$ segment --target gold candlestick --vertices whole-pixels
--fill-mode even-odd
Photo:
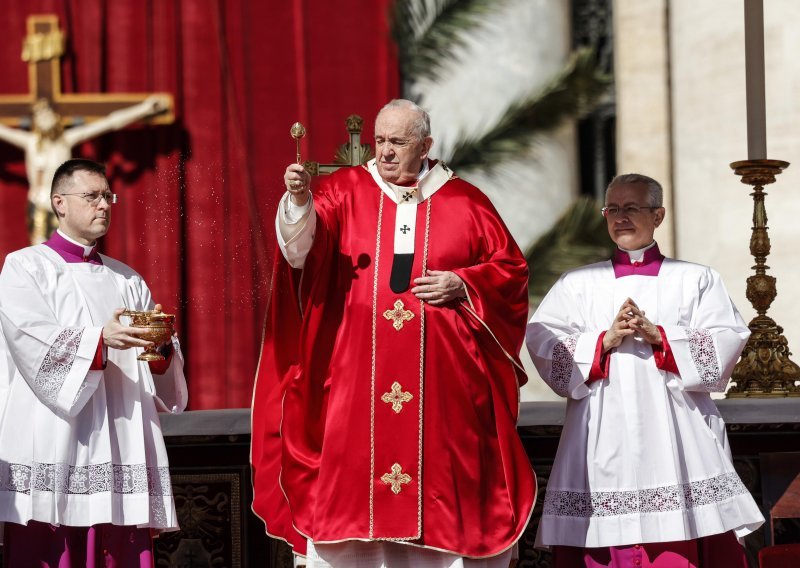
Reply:
[[[754,201],[753,224],[749,250],[757,263],[752,267],[756,273],[747,279],[746,295],[758,314],[749,324],[751,334],[732,375],[733,383],[726,396],[733,398],[748,397],[773,397],[800,396],[800,391],[794,382],[800,379],[800,367],[790,360],[791,353],[782,329],[766,312],[777,295],[776,278],[767,274],[766,259],[770,251],[770,241],[768,233],[764,186],[775,182],[776,176],[789,166],[788,162],[778,160],[754,159],[731,163],[736,175],[742,176],[741,182],[753,186],[754,190],[751,194]]]
[[[296,163],[301,165],[300,139],[306,135],[306,130],[304,126],[299,122],[295,122],[292,126],[290,130],[290,135],[295,139],[296,145]]]

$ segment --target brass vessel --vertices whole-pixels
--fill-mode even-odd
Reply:
[[[147,332],[137,336],[154,344],[149,347],[145,348],[143,352],[136,359],[144,361],[160,361],[165,359],[156,348],[158,346],[169,341],[174,332],[175,314],[167,314],[159,310],[145,311],[126,310],[121,314],[131,318],[131,325],[134,327],[147,329]]]

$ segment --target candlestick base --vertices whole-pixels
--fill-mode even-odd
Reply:
[[[791,353],[782,329],[766,312],[777,295],[776,278],[767,274],[766,259],[770,252],[770,241],[768,233],[764,186],[775,182],[775,177],[790,165],[786,161],[762,159],[738,161],[731,164],[735,174],[741,176],[741,182],[753,186],[754,190],[751,195],[754,201],[753,224],[749,250],[757,263],[752,267],[756,273],[747,279],[746,295],[758,314],[749,324],[751,335],[732,374],[732,384],[727,394],[729,398],[752,397],[756,398],[800,396],[800,389],[794,383],[800,380],[800,367],[790,360]]]

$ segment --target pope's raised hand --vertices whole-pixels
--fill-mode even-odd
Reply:
[[[285,185],[291,197],[292,201],[295,205],[302,206],[308,202],[309,198],[309,192],[311,177],[301,164],[290,164],[286,169],[284,176]]]

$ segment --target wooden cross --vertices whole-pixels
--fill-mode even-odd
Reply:
[[[381,396],[381,400],[392,405],[392,408],[395,413],[400,413],[403,407],[402,404],[408,402],[413,399],[413,395],[407,392],[402,391],[402,387],[396,380],[392,385],[390,392],[386,392]]]
[[[361,143],[360,139],[363,128],[363,119],[357,115],[350,115],[346,120],[347,129],[349,134],[350,140],[338,148],[333,164],[324,164],[313,161],[306,161],[303,165],[310,175],[315,176],[331,174],[342,167],[352,166],[356,166],[364,164],[374,157],[374,153],[370,145]]]
[[[408,310],[405,310],[404,303],[399,299],[394,302],[394,309],[387,310],[382,314],[387,320],[392,321],[395,330],[400,331],[403,327],[405,321],[409,321],[414,318],[414,313]]]
[[[391,486],[391,489],[394,494],[399,494],[402,489],[402,485],[410,483],[412,479],[410,475],[402,472],[402,466],[396,462],[391,468],[391,472],[383,474],[381,477],[381,481],[386,484]]]
[[[15,95],[0,95],[0,122],[8,126],[17,127],[29,125],[32,105],[38,100],[47,99],[50,105],[62,118],[64,127],[91,122],[105,117],[114,111],[135,105],[156,94],[169,110],[150,119],[150,123],[167,124],[174,122],[173,99],[171,93],[123,93],[107,94],[95,93],[61,94],[61,57],[64,53],[65,38],[63,32],[59,29],[57,15],[30,15],[27,20],[27,35],[23,42],[22,59],[28,63],[30,93]]]

